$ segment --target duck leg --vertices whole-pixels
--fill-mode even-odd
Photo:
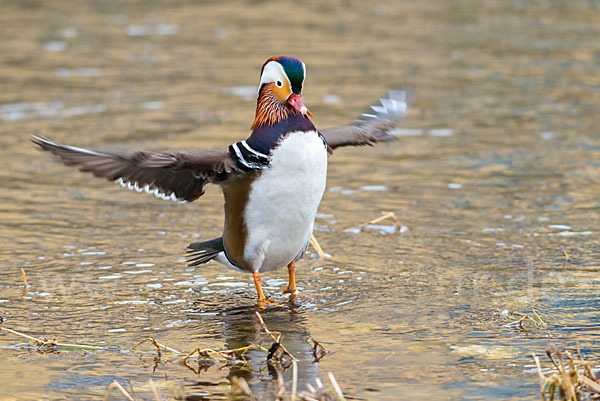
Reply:
[[[262,304],[266,301],[266,298],[262,290],[261,285],[261,274],[258,272],[253,272],[253,277],[257,292],[258,293],[259,303]]]
[[[289,283],[287,287],[283,292],[285,293],[289,293],[293,295],[296,293],[295,274],[295,266],[296,266],[295,262],[291,262],[288,266],[289,278]]]
[[[279,307],[284,307],[284,305],[278,303],[270,299],[266,298],[262,290],[261,283],[262,277],[261,279],[261,274],[258,272],[254,272],[253,277],[256,288],[258,295],[258,302],[260,309],[264,308],[266,304]]]

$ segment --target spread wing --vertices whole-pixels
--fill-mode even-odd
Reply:
[[[60,144],[39,136],[33,136],[32,141],[44,151],[48,151],[61,158],[64,163],[69,166],[77,166],[81,171],[90,172],[95,176],[118,182],[123,186],[140,192],[145,191],[161,198],[185,202],[191,202],[203,195],[206,184],[222,181],[235,170],[236,163],[227,151],[202,149],[174,151],[163,153],[138,152],[132,153],[104,153]]]
[[[409,104],[408,93],[404,90],[390,91],[388,98],[381,99],[381,106],[371,106],[371,110],[368,114],[363,114],[361,119],[352,125],[340,126],[320,130],[330,148],[335,149],[342,146],[356,146],[371,145],[377,142],[388,141],[396,139],[392,132],[396,125],[396,120],[404,116],[408,108]]]

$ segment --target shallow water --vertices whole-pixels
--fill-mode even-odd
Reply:
[[[316,259],[312,249],[298,265],[298,284],[304,295],[295,305],[269,308],[261,312],[270,329],[283,332],[283,344],[299,359],[299,389],[332,371],[348,396],[357,399],[537,399],[539,387],[531,352],[541,355],[551,345],[574,350],[577,343],[586,359],[600,361],[599,243],[600,127],[600,13],[596,1],[550,2],[519,1],[379,2],[215,2],[45,2],[32,0],[5,2],[0,18],[0,184],[0,273],[0,314],[6,321],[1,325],[35,336],[109,348],[103,351],[36,352],[16,336],[0,333],[0,394],[7,399],[99,399],[113,379],[131,383],[141,397],[152,398],[146,382],[152,377],[166,397],[175,382],[196,399],[224,398],[230,376],[245,376],[255,393],[268,392],[276,375],[259,352],[251,352],[248,367],[214,366],[204,370],[171,362],[154,369],[150,345],[141,354],[128,349],[149,336],[186,353],[197,347],[224,349],[248,345],[258,331],[255,291],[248,276],[214,264],[188,269],[182,261],[187,243],[220,235],[223,203],[217,187],[193,204],[181,205],[128,191],[65,167],[33,149],[28,135],[37,132],[63,143],[105,150],[223,147],[247,135],[254,109],[254,93],[260,64],[275,53],[300,57],[309,66],[304,98],[320,127],[349,123],[387,90],[409,85],[417,96],[406,118],[399,122],[398,141],[373,148],[337,150],[330,161],[327,189],[314,232],[330,258]],[[361,232],[347,230],[378,216],[383,210],[396,213],[404,232],[390,233],[389,220]],[[277,298],[286,285],[286,271],[266,275],[266,291]],[[526,323],[524,331],[506,325],[534,309],[548,325],[541,327]],[[320,341],[331,352],[315,364],[309,338]],[[24,291],[19,267],[25,269],[30,284]]]

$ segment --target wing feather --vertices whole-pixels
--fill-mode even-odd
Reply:
[[[393,130],[396,125],[396,120],[404,116],[409,106],[409,96],[407,91],[403,90],[397,91],[390,91],[388,97],[380,100],[381,106],[371,106],[372,112],[363,114],[361,119],[354,124],[350,125],[333,127],[320,130],[330,148],[335,149],[342,146],[362,146],[367,145],[371,146],[377,142],[389,141],[397,139],[393,134]]]
[[[121,185],[140,192],[144,190],[161,198],[187,202],[194,201],[204,193],[205,186],[209,183],[217,183],[225,179],[235,168],[235,162],[227,151],[202,149],[177,151],[162,153],[139,152],[131,153],[111,153],[99,152],[60,144],[40,136],[33,136],[32,142],[39,146],[42,150],[50,152],[59,157],[67,166],[77,166],[82,171],[92,173],[94,176],[121,183]]]

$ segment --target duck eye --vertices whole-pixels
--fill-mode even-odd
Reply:
[[[276,81],[276,86],[280,88],[283,86],[283,83],[279,80]]]

